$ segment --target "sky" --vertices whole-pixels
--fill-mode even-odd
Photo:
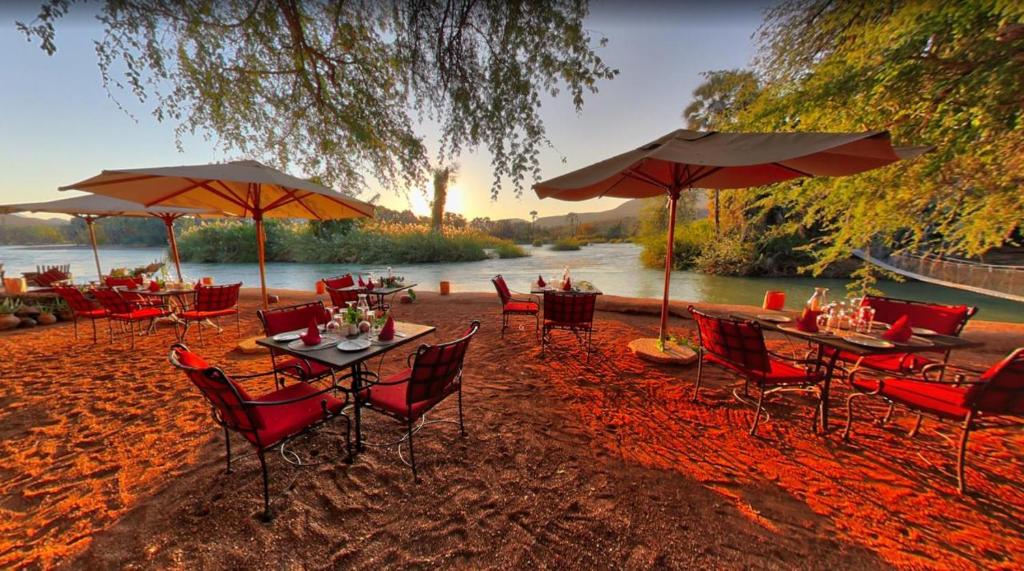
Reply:
[[[117,106],[103,88],[92,43],[102,35],[102,28],[85,14],[64,20],[57,31],[57,53],[50,57],[16,30],[14,21],[31,21],[39,5],[28,1],[0,5],[0,86],[0,203],[35,202],[68,197],[56,187],[93,176],[103,169],[132,168],[215,162],[240,158],[201,136],[185,138],[180,152],[175,143],[173,123],[159,123],[127,93],[116,93],[118,101],[132,112],[131,116]],[[577,114],[568,96],[545,99],[541,111],[553,148],[541,153],[542,179],[554,177],[644,144],[684,124],[680,116],[702,78],[700,72],[749,66],[755,51],[754,36],[768,1],[717,2],[712,9],[697,2],[594,1],[585,24],[595,38],[608,37],[608,45],[597,50],[606,63],[620,72],[616,78],[599,84],[599,93],[586,96],[583,111]],[[448,210],[468,217],[527,218],[533,209],[541,216],[608,210],[623,201],[609,198],[577,203],[538,199],[529,188],[518,199],[511,187],[503,188],[497,201],[492,201],[490,157],[485,149],[465,150],[459,158],[459,177],[449,193]],[[402,193],[382,190],[381,205],[427,214],[429,201],[425,188]]]

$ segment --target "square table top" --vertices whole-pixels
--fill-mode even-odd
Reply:
[[[345,352],[336,348],[337,343],[332,343],[323,348],[311,350],[288,348],[288,342],[276,342],[270,337],[266,337],[256,340],[257,344],[294,356],[319,362],[335,368],[346,368],[410,343],[436,331],[436,327],[431,326],[397,321],[395,323],[396,336],[393,341],[385,344],[373,344],[365,350],[356,352]],[[294,332],[304,332],[305,327]]]
[[[530,291],[531,294],[541,295],[547,292],[570,294],[590,294],[603,295],[603,292],[597,289],[586,291],[575,290],[575,289],[567,291],[557,288],[551,286],[547,286],[540,288],[533,284]]]
[[[801,331],[795,328],[795,322],[800,313],[790,311],[766,311],[761,314],[753,314],[738,312],[730,312],[726,315],[730,317],[750,320],[758,323],[763,330],[772,331],[796,337],[860,356],[879,354],[930,352],[943,352],[947,350],[983,347],[984,343],[969,340],[954,336],[940,335],[919,336],[927,341],[892,342],[893,347],[877,347],[867,346],[852,342],[840,335],[824,332],[813,333]],[[786,323],[779,323],[760,317],[771,314],[788,316],[793,320]]]
[[[404,283],[400,285],[389,287],[375,286],[371,291],[364,286],[354,285],[339,289],[335,291],[354,291],[378,295],[391,295],[417,286],[417,283]]]

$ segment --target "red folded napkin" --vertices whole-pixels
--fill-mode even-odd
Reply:
[[[358,277],[358,286],[363,287],[366,285],[360,274]]]
[[[796,322],[796,328],[801,331],[808,332],[818,332],[819,330],[817,323],[817,317],[822,312],[812,310],[806,307]]]
[[[156,292],[160,291],[161,287],[159,283],[155,280],[150,282],[148,290],[152,292]]]
[[[907,342],[913,333],[907,314],[899,318],[891,325],[889,330],[882,334],[882,338],[888,340],[898,342]]]
[[[539,274],[537,283],[540,288],[542,288],[546,287],[546,284],[542,276],[541,277]]]
[[[306,333],[299,335],[304,344],[308,346],[313,346],[318,344],[322,341],[317,322],[315,319],[311,319]]]
[[[372,291],[375,287],[375,286],[372,279],[368,279],[365,285],[365,286],[368,291]]]
[[[563,291],[570,291],[572,288],[571,284],[571,280],[570,278],[566,278],[564,282],[562,287]]]
[[[393,339],[395,335],[395,326],[393,318],[389,314],[386,321],[384,325],[381,329],[378,335],[378,339],[381,341],[389,341]]]

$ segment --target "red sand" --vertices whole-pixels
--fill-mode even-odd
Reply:
[[[883,429],[871,424],[862,405],[851,443],[810,433],[810,401],[790,396],[772,402],[758,439],[746,434],[752,411],[732,400],[726,386],[734,381],[712,366],[699,404],[689,402],[695,369],[661,368],[638,361],[626,349],[627,340],[656,331],[651,302],[606,297],[598,316],[597,351],[589,364],[582,363],[570,339],[544,356],[529,329],[498,338],[498,310],[492,295],[422,296],[418,304],[397,307],[399,318],[438,325],[440,340],[457,333],[474,316],[485,322],[466,363],[466,439],[448,424],[430,427],[416,443],[423,481],[416,485],[392,449],[371,448],[350,468],[340,461],[299,469],[271,456],[271,489],[276,519],[267,525],[254,518],[262,506],[258,464],[252,457],[239,461],[230,476],[223,471],[223,438],[193,387],[165,361],[170,328],[144,339],[133,353],[118,345],[73,344],[70,326],[54,326],[0,335],[0,374],[6,389],[0,401],[0,566],[177,567],[355,567],[452,565],[463,567],[856,567],[1014,567],[1024,552],[1024,488],[1020,483],[1021,431],[992,431],[972,435],[967,476],[974,493],[962,499],[955,494],[952,449],[930,421],[915,440],[905,439],[908,414]],[[990,342],[985,350],[956,357],[976,364],[990,363],[1024,341],[1020,326],[976,323],[965,334]],[[269,357],[237,357],[233,326],[199,350],[230,371],[265,371]],[[340,437],[327,431],[295,444],[295,450],[334,453]],[[393,421],[366,413],[366,437],[379,441],[398,433]],[[845,390],[840,386],[833,395],[833,427],[842,425]],[[244,304],[243,331],[257,332],[252,295]],[[407,351],[387,360],[384,370],[395,370]],[[690,322],[675,318],[673,327],[687,334]],[[445,403],[436,416],[452,416],[454,403]],[[235,451],[247,452],[245,443],[235,438]],[[291,293],[284,302],[313,297]]]

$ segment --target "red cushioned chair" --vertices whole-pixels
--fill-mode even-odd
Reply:
[[[941,335],[952,336],[959,336],[969,319],[977,313],[977,308],[964,305],[954,306],[875,296],[865,296],[862,305],[875,308],[875,322],[891,324],[904,315],[908,316],[910,325],[914,327],[930,329]],[[841,351],[838,360],[885,373],[900,374],[907,374],[918,372],[926,365],[939,362],[917,353],[898,353],[894,354],[861,356]],[[941,363],[948,362],[951,350],[941,351]],[[832,350],[827,350],[824,356],[831,356]]]
[[[344,309],[348,307],[348,302],[358,302],[358,295],[361,293],[365,293],[365,290],[347,289],[338,289],[328,285],[325,288],[328,293],[333,307],[341,309]]]
[[[749,386],[753,383],[759,391],[755,414],[750,430],[751,435],[756,434],[765,395],[778,392],[798,390],[816,393],[819,400],[812,423],[816,424],[821,406],[821,389],[818,385],[825,380],[821,371],[809,368],[815,361],[791,359],[769,351],[766,346],[762,330],[757,322],[707,314],[689,306],[689,311],[697,324],[699,341],[697,378],[693,400],[697,400],[702,381],[703,363],[707,361],[723,367],[744,380],[744,395],[748,394]],[[736,399],[743,401],[735,392]]]
[[[35,280],[38,285],[45,288],[55,288],[58,286],[64,285],[69,280],[69,276],[62,271],[56,268],[50,268],[44,272],[35,276]]]
[[[413,436],[424,424],[414,428],[414,424],[451,394],[458,394],[459,432],[465,436],[462,405],[462,384],[464,358],[471,339],[479,329],[480,321],[473,321],[465,334],[458,339],[447,343],[435,345],[421,345],[407,360],[408,367],[400,372],[371,383],[359,393],[356,406],[363,406],[403,422],[406,427],[406,434],[398,445],[408,440],[411,466],[414,478],[418,481],[413,444]]]
[[[960,494],[966,491],[964,469],[967,441],[971,431],[987,428],[1007,426],[1008,417],[1015,417],[1018,423],[1024,415],[1024,348],[1019,348],[1004,359],[979,375],[976,381],[968,381],[964,374],[958,373],[951,382],[929,377],[947,366],[939,363],[925,366],[919,376],[900,376],[881,379],[859,376],[863,369],[854,369],[850,374],[850,382],[855,391],[847,400],[847,422],[843,435],[848,440],[853,418],[852,406],[854,399],[866,396],[877,396],[889,402],[891,406],[900,405],[920,415],[925,415],[942,421],[960,423],[963,431],[958,445],[957,468],[957,487]]]
[[[542,352],[551,340],[551,332],[555,330],[569,331],[575,335],[586,351],[588,361],[592,350],[593,322],[596,305],[597,294],[590,292],[578,292],[544,291],[544,310],[542,338]]]
[[[513,293],[509,288],[503,277],[499,274],[492,279],[502,305],[502,326],[501,333],[502,337],[507,327],[511,316],[533,316],[535,320],[535,331],[539,331],[539,299],[531,295],[521,298],[517,298],[513,297]]]
[[[239,292],[242,282],[234,284],[208,286],[202,285],[195,287],[193,301],[189,307],[177,314],[182,327],[180,334],[178,335],[179,341],[184,339],[192,323],[199,323],[198,329],[199,343],[203,344],[202,331],[202,322],[210,320],[217,320],[221,317],[234,315],[236,319],[236,334],[240,336],[240,320],[238,306]]]
[[[356,284],[351,274],[345,274],[345,275],[322,279],[322,280],[326,287],[330,288],[339,289],[350,287]]]
[[[329,394],[334,388],[318,389],[305,383],[297,383],[254,398],[238,381],[269,375],[274,371],[240,376],[229,376],[220,368],[212,367],[200,356],[192,352],[184,344],[176,343],[171,346],[169,357],[170,363],[185,373],[211,406],[214,420],[223,428],[225,437],[227,472],[231,472],[230,432],[238,432],[255,447],[262,471],[264,498],[264,519],[270,519],[269,480],[265,456],[266,452],[330,420],[340,417],[346,420],[346,462],[351,463],[352,455],[350,435],[351,423],[342,411],[347,404],[347,395],[344,401]]]
[[[92,323],[93,337],[93,343],[97,343],[97,337],[96,320],[108,317],[108,310],[98,305],[84,296],[82,292],[76,288],[67,286],[59,286],[54,289],[72,310],[75,338],[78,339],[78,328],[77,324],[79,318],[89,319]]]
[[[265,335],[269,337],[278,334],[307,328],[312,319],[320,325],[327,323],[332,318],[322,301],[307,303],[256,311],[264,330]],[[272,366],[278,373],[275,377],[280,385],[282,384],[280,375],[288,376],[308,382],[330,376],[334,378],[334,370],[318,362],[301,359],[271,349]]]
[[[131,347],[135,348],[136,324],[144,322],[149,322],[146,331],[150,332],[154,329],[156,319],[167,316],[171,313],[165,308],[161,307],[145,306],[125,298],[117,289],[95,289],[93,293],[101,306],[108,311],[108,326],[111,342],[113,342],[113,322],[117,321],[127,326],[131,341]]]

